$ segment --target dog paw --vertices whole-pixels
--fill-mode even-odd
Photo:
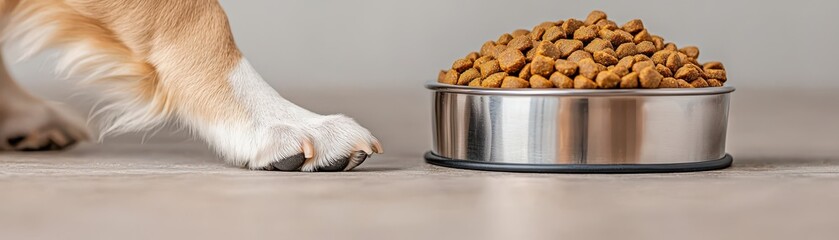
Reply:
[[[270,170],[311,172],[316,171],[349,171],[361,164],[374,153],[384,153],[381,145],[375,137],[367,130],[348,117],[337,115],[323,116],[307,119],[297,127],[289,126],[282,126],[275,129],[276,134],[282,134],[277,138],[282,140],[283,146],[273,146],[277,152],[271,156],[279,156],[274,159],[264,169]]]
[[[369,131],[358,124],[350,118],[340,115],[330,115],[321,117],[313,120],[308,127],[309,133],[312,138],[314,153],[311,158],[307,158],[300,171],[348,171],[358,166],[374,153],[380,154],[384,152],[380,143]]]
[[[0,150],[21,151],[37,151],[60,150],[70,147],[81,141],[85,141],[89,139],[89,134],[83,123],[78,119],[47,104],[41,105],[30,105],[11,110],[0,115]]]

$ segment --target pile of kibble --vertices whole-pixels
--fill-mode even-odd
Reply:
[[[484,43],[479,52],[469,53],[466,57],[455,61],[450,70],[440,72],[438,78],[439,83],[489,88],[575,88],[579,89],[648,88],[688,88],[721,87],[726,80],[726,72],[721,62],[707,62],[703,64],[698,63],[699,49],[694,46],[677,47],[674,43],[666,43],[662,37],[650,34],[640,19],[631,20],[619,27],[615,22],[608,19],[606,13],[595,10],[583,21],[572,19],[541,23],[530,30],[521,29],[501,35],[497,40]]]

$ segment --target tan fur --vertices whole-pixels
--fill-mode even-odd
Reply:
[[[20,21],[36,19],[45,23],[57,24],[57,29],[46,46],[37,46],[43,48],[55,47],[64,44],[76,44],[83,42],[105,52],[115,61],[120,61],[124,72],[118,77],[107,77],[90,80],[98,84],[114,83],[120,86],[116,91],[131,93],[139,101],[151,105],[149,115],[155,115],[161,118],[180,117],[201,118],[188,120],[210,122],[222,119],[247,120],[243,108],[235,102],[226,78],[242,56],[235,45],[225,14],[217,2],[210,0],[186,1],[152,0],[22,0],[0,2],[0,9],[11,16],[13,25]],[[47,15],[43,12],[55,12]]]
[[[147,1],[125,0],[103,0],[81,1],[69,0],[67,4],[85,16],[97,20],[114,33],[119,40],[135,54],[157,67],[156,73],[164,81],[150,81],[144,85],[144,95],[151,97],[157,92],[166,92],[165,96],[169,98],[159,102],[166,104],[190,103],[179,107],[193,115],[201,117],[205,120],[222,119],[232,114],[244,114],[241,106],[230,105],[233,101],[232,91],[227,83],[229,73],[242,56],[234,44],[226,15],[215,0],[184,1],[158,0]],[[164,105],[157,108],[162,111],[170,108]],[[191,101],[184,101],[187,97]]]
[[[21,50],[24,59],[44,49],[55,49],[60,52],[56,67],[60,74],[97,89],[106,103],[92,114],[102,123],[100,137],[105,134],[144,131],[168,122],[182,125],[204,140],[230,163],[254,169],[273,169],[306,171],[329,170],[351,170],[373,152],[382,153],[381,145],[369,131],[350,118],[342,115],[320,115],[302,108],[281,97],[241,55],[234,42],[226,16],[216,0],[0,0],[0,41],[11,48]],[[5,147],[0,140],[0,148],[18,150],[59,149],[84,138],[79,124],[56,107],[37,101],[33,104],[11,99],[19,111],[6,118],[10,123],[0,127],[0,138],[11,139]],[[296,155],[303,153],[307,161],[298,161]]]

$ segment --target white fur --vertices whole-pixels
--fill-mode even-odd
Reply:
[[[246,165],[254,169],[264,168],[273,162],[302,152],[303,141],[310,141],[315,147],[314,161],[304,166],[302,170],[307,171],[315,170],[316,166],[324,166],[349,155],[354,149],[356,144],[371,144],[375,139],[368,131],[360,126],[351,119],[340,115],[324,116],[313,113],[294,104],[283,98],[265,82],[244,57],[230,74],[229,81],[237,99],[244,107],[250,118],[243,122],[227,122],[206,127],[200,123],[193,123],[194,126],[201,126],[198,131],[218,152],[237,165]]]

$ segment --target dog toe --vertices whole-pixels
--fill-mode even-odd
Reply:
[[[304,153],[300,153],[292,156],[290,156],[272,163],[273,168],[280,171],[295,171],[299,170],[304,163],[306,159]]]
[[[27,138],[24,136],[15,136],[17,137],[12,137],[7,139],[8,146],[15,147],[25,140]]]
[[[336,159],[334,162],[329,163],[329,165],[319,166],[318,166],[316,171],[333,172],[339,171],[343,171],[349,164],[351,160],[351,156],[346,156],[348,157]]]
[[[348,171],[353,169],[363,163],[367,158],[371,156],[371,154],[369,154],[363,151],[357,151],[350,155],[349,160],[349,164],[342,170],[347,171]]]

